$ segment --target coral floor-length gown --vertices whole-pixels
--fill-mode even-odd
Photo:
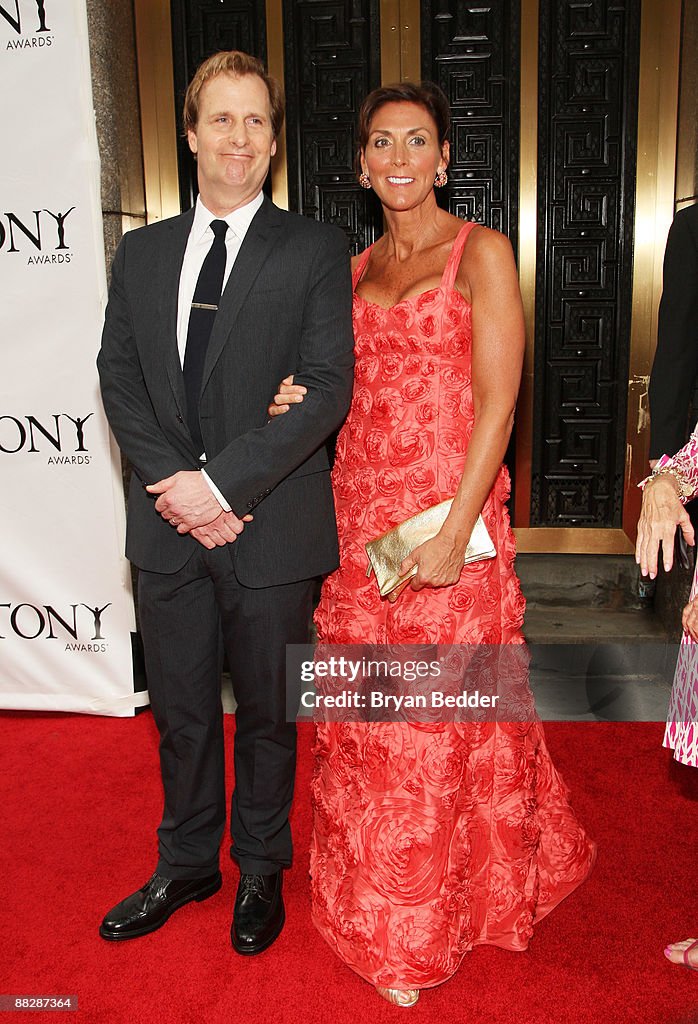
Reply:
[[[539,720],[510,723],[325,722],[318,726],[313,794],[314,830],[311,852],[313,919],[324,938],[348,965],[372,984],[403,989],[431,987],[447,980],[473,945],[488,943],[512,950],[526,949],[534,924],[586,878],[596,851],[571,811],[565,786],[550,760]],[[328,644],[521,644],[524,601],[514,569],[515,546],[505,502],[510,491],[507,470],[500,469],[482,513],[498,557],[466,566],[456,586],[415,591],[408,587],[394,605],[379,597],[375,579],[366,577],[365,542],[427,507],[454,495],[460,479],[474,421],[471,381],[471,308],[453,284],[472,223],[465,224],[456,239],[439,286],[385,308],[354,294],[356,365],[353,403],[339,437],[333,479],[340,544],[340,568],[325,581],[316,616],[319,640]],[[364,251],[353,274],[355,290],[371,254]]]

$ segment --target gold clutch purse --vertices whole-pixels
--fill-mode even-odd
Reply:
[[[416,565],[407,575],[399,576],[399,569],[402,561],[418,546],[436,535],[445,521],[452,504],[452,498],[422,511],[369,542],[365,546],[369,561],[367,576],[375,573],[381,597],[385,597],[395,591],[400,592],[417,572]],[[474,526],[465,554],[464,563],[496,557],[496,551],[480,514]]]

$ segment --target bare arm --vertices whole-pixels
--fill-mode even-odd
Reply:
[[[669,473],[650,480],[644,488],[642,506],[638,527],[636,546],[636,561],[640,566],[642,575],[649,575],[651,579],[656,578],[660,544],[662,548],[664,570],[669,571],[673,566],[674,540],[677,525],[681,527],[688,544],[693,545],[694,541],[693,528],[688,515],[679,498],[676,479]]]
[[[664,570],[669,571],[673,566],[674,537],[677,526],[681,528],[688,544],[693,545],[695,541],[693,528],[682,502],[688,500],[698,492],[698,434],[694,432],[687,443],[673,456],[665,462],[666,472],[644,482],[643,499],[636,544],[636,561],[640,566],[642,575],[656,576],[660,544],[662,548]],[[691,494],[680,495],[680,484],[686,484]]]

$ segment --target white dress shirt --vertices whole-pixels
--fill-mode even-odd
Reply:
[[[263,202],[263,195],[261,191],[252,201],[222,218],[218,218],[208,211],[198,196],[196,203],[194,218],[185,250],[179,282],[177,320],[177,340],[180,362],[183,368],[190,312],[196,286],[203,262],[211,247],[214,236],[210,226],[211,220],[224,219],[228,225],[226,236],[226,263],[223,282],[224,289],[251,222]],[[231,511],[230,506],[208,475],[202,469],[202,474],[224,511]],[[205,453],[201,457],[205,462]]]

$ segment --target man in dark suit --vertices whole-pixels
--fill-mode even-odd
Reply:
[[[220,673],[225,649],[236,697],[235,782],[231,813],[232,853],[241,870],[231,933],[234,949],[243,954],[259,953],[273,942],[283,927],[282,870],[291,862],[290,810],[295,766],[295,724],[286,722],[285,644],[307,642],[314,579],[338,565],[337,539],[325,441],[345,417],[351,397],[353,362],[348,244],[341,230],[278,210],[261,192],[284,115],[281,91],[255,58],[233,51],[212,56],[198,69],[185,98],[185,128],[198,168],[199,197],[194,211],[125,235],[116,254],[98,365],[105,409],[115,436],[133,468],[128,506],[127,555],[139,569],[139,609],[151,703],[161,737],[160,756],[165,798],[157,867],[150,881],[107,913],[99,932],[108,940],[129,939],[156,930],[179,906],[213,895],[221,886],[218,856],[226,815]],[[291,372],[309,388],[305,402],[269,422],[266,409],[279,381]]]
[[[684,445],[693,423],[689,423],[689,413],[698,375],[698,204],[679,210],[669,231],[664,258],[663,289],[659,310],[657,347],[649,385],[650,417],[650,459],[652,465],[663,454],[672,455]]]

